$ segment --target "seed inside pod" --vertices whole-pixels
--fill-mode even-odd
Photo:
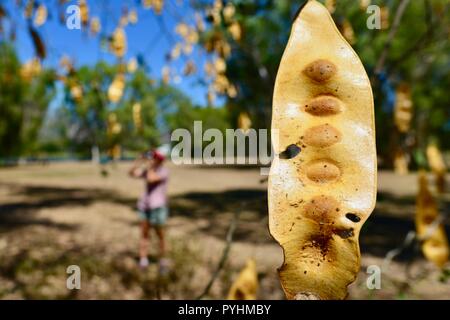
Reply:
[[[336,74],[337,70],[336,66],[331,62],[327,60],[323,59],[319,59],[307,65],[303,72],[307,75],[306,76],[313,80],[321,83],[327,81]]]
[[[340,141],[341,139],[341,133],[337,129],[332,126],[328,124],[324,124],[310,128],[305,132],[303,141],[308,145],[315,147],[321,147],[321,148],[330,146]]]
[[[322,96],[315,98],[306,105],[305,105],[303,110],[315,116],[328,116],[338,114],[341,110],[339,100],[333,97],[329,96]]]
[[[315,182],[320,183],[324,183],[333,181],[339,178],[341,174],[339,167],[330,160],[326,159],[322,159],[324,160],[319,160],[311,162],[306,165],[306,174],[309,179]]]

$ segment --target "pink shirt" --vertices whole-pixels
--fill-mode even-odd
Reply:
[[[165,206],[167,205],[167,187],[168,177],[169,173],[167,168],[160,166],[155,172],[162,180],[158,182],[154,183],[149,183],[145,180],[145,191],[141,197],[138,201],[137,206],[140,211],[145,211]],[[145,170],[142,175],[142,179],[147,179],[147,170]]]

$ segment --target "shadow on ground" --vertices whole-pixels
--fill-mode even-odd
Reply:
[[[192,192],[170,197],[170,208],[171,216],[207,222],[198,224],[198,231],[217,238],[224,239],[231,220],[235,212],[240,212],[239,222],[234,237],[236,241],[256,243],[275,243],[268,232],[267,221],[267,192],[263,189],[234,189],[221,192]],[[41,225],[68,231],[73,231],[77,227],[70,224],[55,223],[47,219],[36,217],[35,213],[42,209],[69,206],[87,206],[98,201],[111,202],[133,208],[136,202],[135,198],[126,198],[108,189],[82,188],[68,188],[41,186],[25,186],[10,184],[0,184],[0,188],[6,188],[14,196],[22,196],[24,200],[0,205],[0,230],[11,231],[16,228],[28,225]],[[363,228],[360,235],[360,245],[363,252],[378,256],[383,256],[390,250],[401,245],[407,233],[415,228],[413,223],[415,198],[411,197],[400,197],[387,193],[380,192],[378,196],[377,206],[374,212]],[[443,211],[448,210],[450,204],[447,200],[443,205]],[[450,235],[449,221],[447,221],[447,230]],[[410,259],[406,251],[406,258]]]

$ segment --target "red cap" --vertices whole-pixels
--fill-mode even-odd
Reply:
[[[153,150],[153,159],[157,160],[161,162],[163,162],[165,160],[165,156],[160,152],[157,150]]]

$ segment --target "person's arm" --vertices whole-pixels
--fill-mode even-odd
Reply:
[[[158,183],[165,180],[166,179],[166,175],[163,170],[162,174],[158,174],[154,169],[150,169],[152,170],[148,170],[147,175],[147,181],[150,183]]]
[[[139,157],[139,158],[135,160],[132,166],[128,172],[129,176],[135,178],[139,178],[141,177],[143,172],[140,166],[142,162],[142,157]]]

